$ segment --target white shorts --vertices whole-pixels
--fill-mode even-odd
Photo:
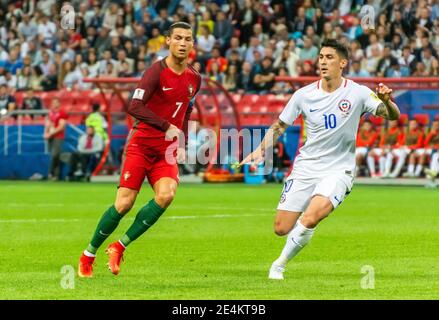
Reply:
[[[373,154],[374,152],[376,156],[380,157],[384,155],[384,149],[380,148],[373,148],[372,150]]]
[[[366,147],[360,147],[356,148],[356,155],[360,155],[364,157],[368,153],[369,149]]]
[[[339,206],[350,192],[353,184],[353,178],[345,174],[333,174],[321,178],[299,179],[288,179],[285,183],[277,209],[278,210],[282,210],[296,212],[304,212],[308,206],[313,196],[320,195],[328,198],[331,202],[334,208],[334,209]]]

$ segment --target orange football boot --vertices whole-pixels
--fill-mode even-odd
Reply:
[[[115,275],[118,275],[120,271],[120,264],[122,259],[123,261],[123,254],[125,250],[125,249],[122,244],[118,241],[116,241],[108,246],[106,250],[106,252],[109,258],[108,267],[111,272]]]
[[[93,265],[95,258],[96,257],[89,257],[82,253],[79,263],[78,270],[78,276],[80,277],[91,278],[93,275]]]

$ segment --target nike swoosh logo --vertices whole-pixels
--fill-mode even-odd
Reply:
[[[163,87],[162,90],[165,91],[171,90],[174,88],[169,88]]]
[[[146,220],[144,220],[141,222],[145,225],[150,227],[151,225],[150,226],[147,222],[146,224]]]
[[[314,112],[318,110],[319,109],[311,109],[308,111],[313,112]]]
[[[104,236],[109,236],[110,234],[103,233],[100,229],[99,233]]]

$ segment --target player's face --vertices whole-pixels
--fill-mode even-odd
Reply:
[[[190,29],[175,28],[170,36],[166,38],[166,42],[169,47],[170,53],[175,57],[179,59],[186,59],[191,51],[193,47],[194,43],[192,32]]]
[[[413,120],[409,122],[409,128],[410,130],[414,130],[417,129],[418,126],[417,121]]]
[[[342,72],[343,68],[347,65],[347,59],[342,58],[337,52],[334,48],[328,47],[323,47],[320,52],[319,57],[319,66],[321,77],[328,80],[337,78],[341,77]]]
[[[372,127],[371,123],[367,122],[364,122],[363,126],[363,130],[366,131],[366,132],[371,130],[372,128]]]

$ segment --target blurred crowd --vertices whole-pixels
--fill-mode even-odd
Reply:
[[[217,1],[197,0],[104,0],[70,1],[75,11],[75,29],[62,29],[61,7],[66,3],[53,0],[32,0],[14,1],[0,0],[0,85],[5,84],[9,93],[30,88],[38,92],[61,89],[91,89],[91,84],[83,82],[84,77],[139,77],[149,65],[168,54],[165,42],[166,31],[174,21],[186,21],[194,27],[195,47],[190,56],[190,62],[203,74],[222,83],[229,91],[246,93],[291,92],[288,82],[274,82],[274,76],[300,76],[317,75],[316,63],[320,41],[329,38],[336,38],[349,46],[351,50],[350,65],[346,73],[350,76],[364,77],[375,76],[396,77],[419,76],[439,76],[438,52],[439,48],[439,0],[379,0],[372,1],[354,0],[279,0],[267,1],[255,0]],[[367,4],[374,8],[372,29],[362,27],[362,7]]]
[[[408,178],[415,178],[426,175],[425,176],[433,179],[438,175],[439,169],[439,116],[432,120],[429,126],[429,118],[425,115],[418,115],[409,119],[405,114],[399,120],[395,120],[384,123],[382,118],[372,118],[362,121],[357,137],[356,159],[357,165],[357,175],[368,176],[375,178],[396,178],[402,176]]]

